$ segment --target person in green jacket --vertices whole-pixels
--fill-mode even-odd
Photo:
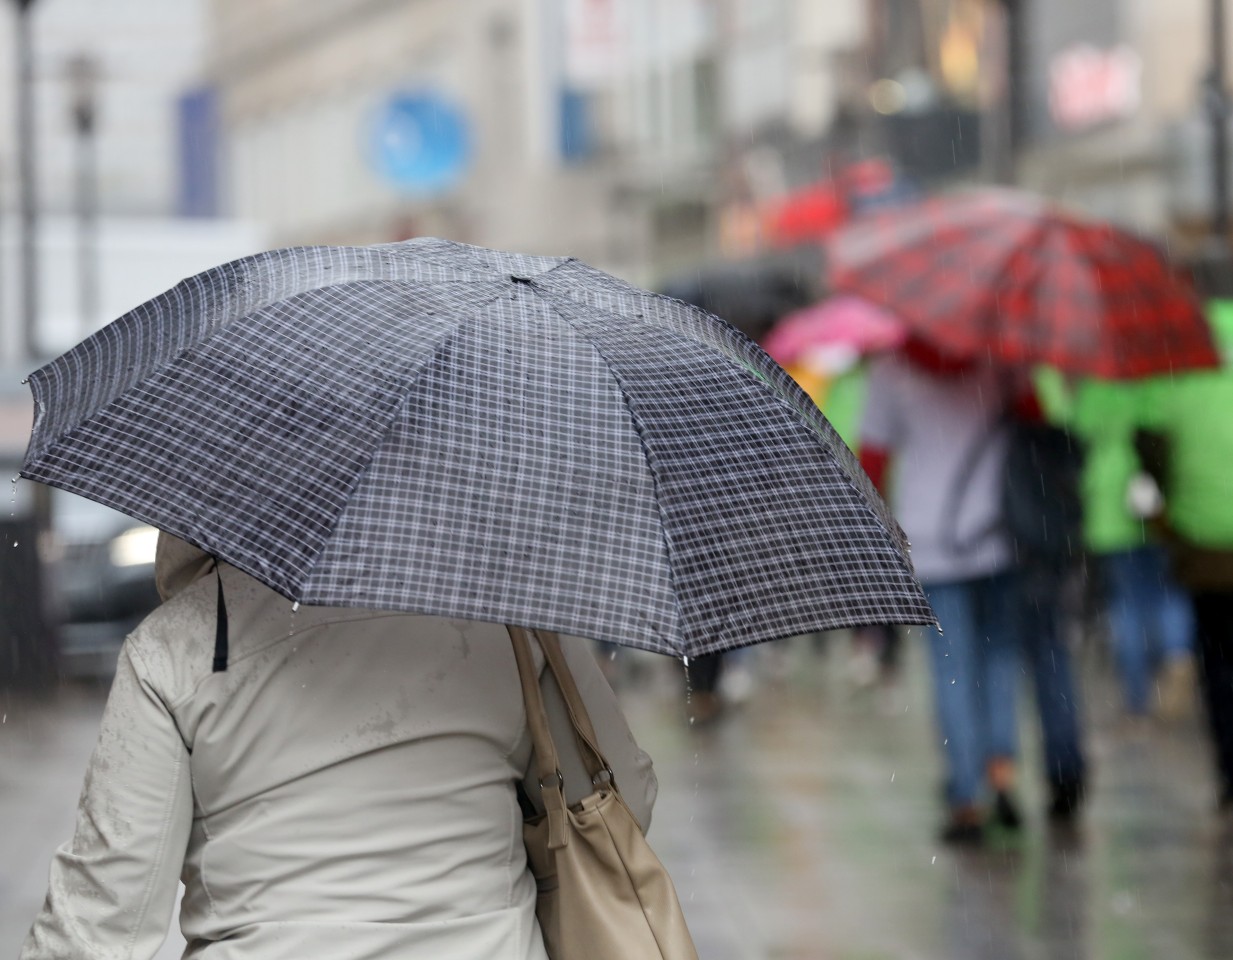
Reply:
[[[1161,522],[1167,532],[1176,576],[1191,597],[1194,612],[1199,672],[1215,753],[1220,807],[1233,812],[1233,364],[1233,299],[1210,302],[1208,313],[1225,361],[1219,370],[1190,372],[1157,384],[1142,408],[1142,424],[1149,432],[1141,436],[1140,450],[1147,468],[1157,479],[1165,502]]]
[[[1194,686],[1193,625],[1189,600],[1172,575],[1164,548],[1150,532],[1132,502],[1136,481],[1141,471],[1133,440],[1142,404],[1159,390],[1155,383],[1085,380],[1075,388],[1067,425],[1084,443],[1084,465],[1081,483],[1086,551],[1096,567],[1108,617],[1110,643],[1118,667],[1126,711],[1132,717],[1146,717],[1155,705],[1164,716],[1177,716],[1188,701]]]

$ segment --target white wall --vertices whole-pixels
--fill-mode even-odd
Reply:
[[[35,90],[38,134],[40,197],[44,210],[68,210],[72,203],[73,140],[64,65],[74,55],[85,52],[97,58],[104,74],[99,90],[99,148],[101,203],[105,211],[129,214],[168,214],[173,208],[176,185],[176,96],[199,76],[204,40],[203,0],[37,0],[32,15],[36,73]],[[15,3],[0,3],[0,206],[12,209],[16,201],[16,161],[13,131]]]
[[[100,223],[98,253],[99,275],[99,315],[87,321],[80,315],[77,280],[77,237],[74,219],[62,216],[47,216],[40,232],[40,295],[41,343],[47,355],[60,353],[97,328],[192,275],[213,266],[266,249],[265,232],[255,224],[220,220],[178,220],[166,218],[106,218]],[[0,277],[16,277],[16,227],[9,219],[0,230]],[[20,329],[15,321],[2,330],[2,367],[10,369],[31,364],[13,359],[21,355]],[[5,283],[0,292],[0,306],[6,316],[16,318],[16,283]]]

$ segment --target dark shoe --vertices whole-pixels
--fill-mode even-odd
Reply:
[[[944,825],[939,834],[939,840],[944,844],[957,846],[974,847],[984,845],[984,825],[980,821],[965,817],[958,817],[952,816]]]
[[[1078,812],[1084,800],[1085,792],[1082,780],[1066,780],[1054,782],[1051,786],[1051,801],[1047,811],[1049,820],[1060,823],[1072,822]]]
[[[1012,795],[1007,791],[998,791],[995,796],[993,811],[993,820],[999,826],[1008,830],[1017,831],[1022,827],[1023,821],[1020,811]]]

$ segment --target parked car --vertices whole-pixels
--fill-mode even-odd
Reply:
[[[59,625],[61,671],[64,676],[78,678],[107,677],[113,674],[118,653],[126,635],[160,602],[153,573],[158,530],[90,500],[57,490],[52,493],[52,529],[47,555],[49,579],[48,588],[51,611]]]

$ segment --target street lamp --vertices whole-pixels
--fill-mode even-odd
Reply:
[[[14,533],[13,548],[5,546],[0,571],[0,593],[7,621],[0,637],[0,690],[47,688],[54,681],[58,646],[56,630],[49,619],[45,598],[46,573],[38,545],[45,542],[51,523],[50,489],[41,484],[33,484],[31,512],[28,517],[13,517],[4,529]],[[33,59],[31,14],[36,0],[14,0],[17,10],[15,36],[16,70],[16,140],[18,167],[20,222],[19,278],[22,361],[28,365],[40,357],[39,331],[36,151],[33,94]]]
[[[1210,123],[1210,144],[1211,208],[1207,236],[1190,264],[1192,274],[1204,297],[1227,299],[1233,296],[1233,260],[1230,249],[1230,146],[1229,133],[1230,101],[1227,88],[1226,13],[1224,0],[1209,0],[1209,68],[1204,80],[1204,103]]]
[[[1227,90],[1226,23],[1224,0],[1211,0],[1210,13],[1210,66],[1206,81],[1206,105],[1211,122],[1212,138],[1212,164],[1213,206],[1210,231],[1214,246],[1226,253],[1229,239],[1230,220],[1229,205],[1230,195],[1229,172],[1229,137],[1228,133],[1229,99]]]
[[[18,12],[15,37],[17,77],[16,137],[17,141],[20,218],[19,288],[20,292],[20,318],[25,361],[35,360],[40,352],[38,341],[38,277],[37,240],[38,218],[34,108],[33,103],[33,57],[31,31],[31,12],[36,0],[15,0]]]
[[[93,331],[99,312],[97,150],[96,124],[97,118],[97,91],[100,74],[97,59],[83,52],[71,58],[66,65],[66,74],[69,86],[71,115],[75,133],[76,179],[75,202],[77,222],[78,292],[80,332],[84,336]]]

